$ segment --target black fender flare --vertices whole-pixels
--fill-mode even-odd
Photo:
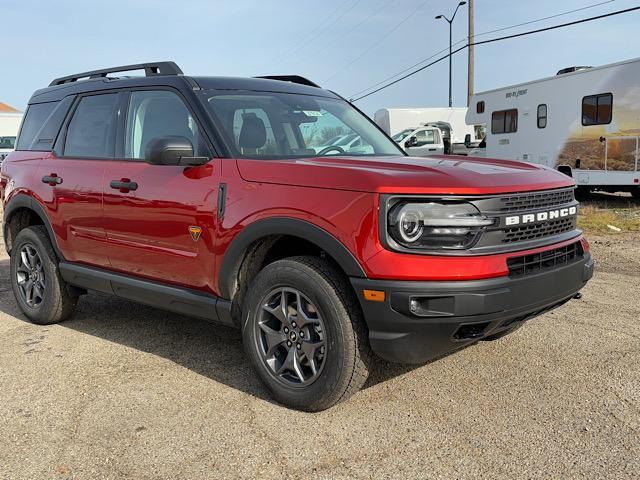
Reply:
[[[295,236],[312,243],[324,251],[338,263],[348,276],[366,278],[366,273],[352,253],[337,239],[330,233],[318,226],[306,221],[289,217],[274,217],[255,221],[248,225],[234,238],[224,254],[219,274],[218,286],[222,297],[226,299],[231,299],[233,289],[235,284],[234,280],[248,247],[256,241],[267,236],[280,235]]]
[[[57,240],[50,222],[46,214],[45,208],[37,201],[27,194],[22,193],[12,196],[4,206],[3,221],[3,231],[4,241],[8,252],[10,254],[8,238],[9,233],[8,228],[10,220],[17,210],[24,208],[28,209],[35,213],[41,220],[47,230],[49,236],[54,250],[60,259],[64,261],[64,257],[61,253],[57,244]]]

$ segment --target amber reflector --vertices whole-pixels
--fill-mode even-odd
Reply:
[[[381,302],[385,301],[385,292],[383,291],[369,290],[363,290],[364,296],[366,300],[370,301]]]

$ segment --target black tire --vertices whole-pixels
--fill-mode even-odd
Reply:
[[[347,399],[361,388],[368,378],[371,353],[368,341],[368,335],[359,304],[345,276],[327,261],[316,257],[299,256],[277,261],[266,266],[256,277],[249,288],[244,303],[242,322],[243,341],[246,353],[259,376],[279,402],[293,408],[308,411],[321,411]],[[264,351],[260,346],[260,336],[258,324],[263,307],[263,300],[279,288],[294,288],[309,300],[323,323],[325,349],[322,349],[322,366],[310,384],[296,386],[278,378],[274,370],[268,366]]]
[[[61,278],[58,267],[58,259],[53,249],[46,230],[44,226],[31,226],[20,231],[13,242],[10,263],[11,284],[18,305],[25,315],[35,324],[44,325],[54,324],[63,321],[71,315],[78,299],[78,292]],[[37,254],[39,259],[37,271],[42,275],[44,288],[40,289],[42,293],[37,303],[31,299],[32,305],[27,302],[31,301],[25,296],[19,283],[19,274],[24,275],[21,270],[25,270],[21,252],[25,249],[33,249]]]
[[[631,192],[633,198],[638,199],[640,200],[640,186],[632,189]]]

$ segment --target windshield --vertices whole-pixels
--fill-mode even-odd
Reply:
[[[270,92],[227,92],[204,90],[201,94],[211,114],[220,126],[238,157],[265,159],[350,155],[374,157],[405,154],[392,142],[366,117],[344,100],[295,94]]]
[[[15,136],[2,136],[4,137],[0,137],[0,149],[13,149],[15,148],[15,144],[16,138]]]
[[[415,129],[406,129],[402,131],[393,136],[392,138],[394,141],[399,143],[412,133]]]

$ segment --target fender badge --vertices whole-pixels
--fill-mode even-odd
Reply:
[[[188,229],[191,236],[194,242],[198,241],[202,232],[202,231],[201,227],[195,226],[190,226]]]

